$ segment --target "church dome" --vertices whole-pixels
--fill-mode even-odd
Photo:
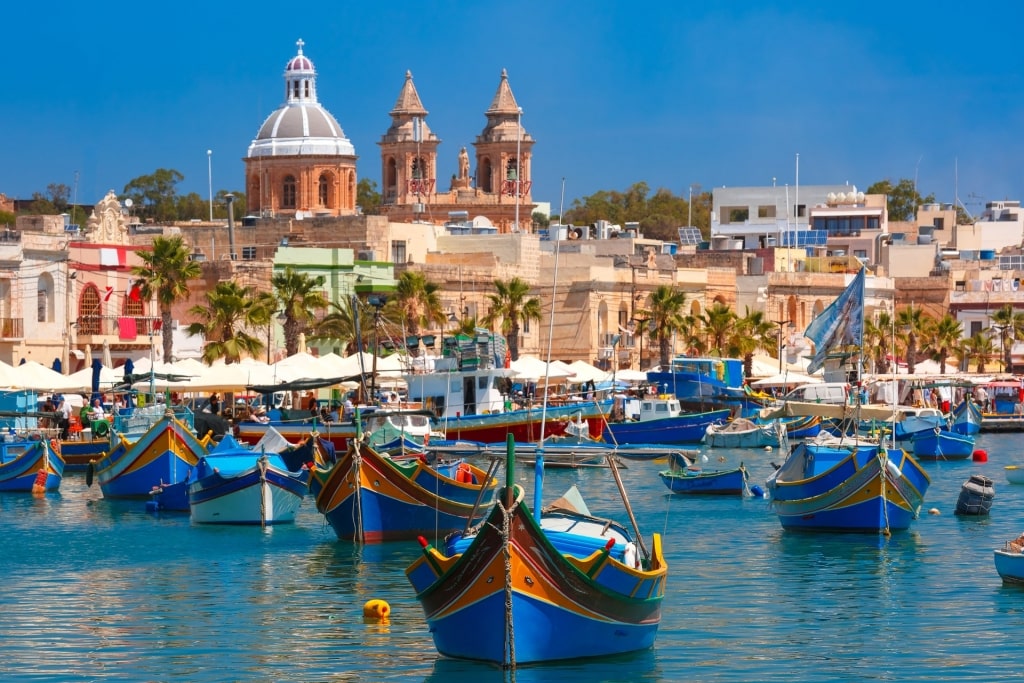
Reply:
[[[318,102],[316,94],[316,73],[312,61],[302,53],[303,40],[297,42],[298,54],[289,61],[285,69],[286,98],[284,103],[265,120],[248,150],[248,158],[275,156],[314,155],[320,156],[327,155],[355,156],[354,147],[335,118]]]

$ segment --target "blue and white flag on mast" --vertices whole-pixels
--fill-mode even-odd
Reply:
[[[848,346],[862,346],[863,341],[864,319],[865,270],[863,267],[843,293],[829,306],[810,323],[803,335],[815,344],[814,354],[807,368],[807,373],[812,374],[822,367],[826,358],[829,354]]]

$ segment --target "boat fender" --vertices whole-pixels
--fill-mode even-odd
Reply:
[[[639,568],[637,552],[635,543],[630,542],[625,545],[623,560],[623,564],[632,568]]]
[[[987,462],[988,458],[987,451],[983,449],[976,449],[973,453],[972,458],[974,462]]]
[[[464,462],[459,464],[456,473],[456,481],[462,483],[473,483],[473,476],[471,466],[467,463]]]
[[[46,483],[48,475],[46,468],[41,468],[38,472],[31,489],[31,493],[45,493],[46,489]]]
[[[93,483],[95,467],[95,461],[90,461],[87,466],[86,473],[86,481],[87,487],[91,487]]]
[[[754,485],[750,487],[750,492],[753,497],[758,498],[764,498],[765,494],[762,488],[758,485]]]
[[[50,440],[50,448],[56,455],[61,456],[61,442],[55,438]]]
[[[379,599],[371,599],[364,604],[363,611],[363,616],[365,620],[376,621],[388,621],[391,610],[390,606],[386,601]]]

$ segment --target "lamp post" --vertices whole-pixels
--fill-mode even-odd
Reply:
[[[634,333],[638,335],[639,344],[638,365],[638,371],[643,371],[642,362],[643,340],[646,325],[650,322],[650,318],[641,318],[632,320],[634,324]]]
[[[209,207],[209,217],[211,223],[213,220],[213,205],[212,182],[212,150],[208,149],[207,151],[208,161],[208,185]]]
[[[781,374],[783,370],[782,353],[783,346],[782,342],[783,328],[786,324],[791,324],[793,320],[788,319],[784,320],[772,320],[773,323],[779,326],[778,333],[778,347],[779,373]]]

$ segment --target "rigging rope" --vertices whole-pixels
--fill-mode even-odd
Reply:
[[[502,540],[502,551],[504,563],[505,618],[504,631],[504,650],[505,660],[502,668],[515,669],[515,647],[513,613],[513,595],[510,540],[510,521],[512,513],[518,503],[514,502],[507,510],[499,496],[497,503],[503,515],[501,532]]]

